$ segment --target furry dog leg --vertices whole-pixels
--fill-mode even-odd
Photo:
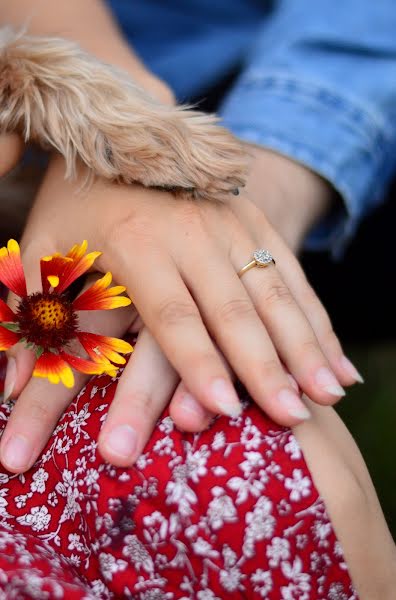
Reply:
[[[68,176],[73,176],[78,157],[97,175],[127,183],[138,182],[148,187],[157,187],[186,191],[199,198],[223,199],[226,194],[244,184],[246,169],[245,157],[237,140],[228,132],[216,124],[216,118],[182,107],[166,106],[153,99],[130,80],[126,74],[100,62],[82,51],[76,44],[62,39],[33,37],[16,34],[9,29],[2,29],[0,33],[0,131],[18,131],[27,140],[34,140],[44,147],[57,149],[65,158]]]

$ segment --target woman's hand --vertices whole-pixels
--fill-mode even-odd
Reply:
[[[282,362],[310,397],[320,403],[329,404],[338,400],[344,393],[339,383],[349,384],[355,381],[344,367],[341,349],[322,306],[308,285],[295,258],[261,212],[246,197],[235,198],[224,204],[177,199],[170,194],[134,187],[123,187],[98,180],[88,192],[81,192],[81,183],[63,182],[63,161],[55,157],[29,219],[22,243],[23,258],[31,292],[36,288],[34,275],[39,257],[57,250],[64,251],[79,239],[88,238],[90,247],[104,251],[98,265],[101,271],[111,270],[116,280],[126,285],[145,324],[165,354],[165,360],[151,344],[152,357],[156,356],[159,372],[169,374],[166,393],[169,398],[180,377],[193,400],[204,407],[201,422],[212,412],[237,415],[240,407],[228,370],[219,356],[215,343],[257,403],[277,421],[291,425],[309,416],[283,367]],[[40,451],[67,402],[67,394],[37,381],[26,383],[31,365],[24,352],[17,352],[13,382],[9,376],[7,384],[19,398],[2,439],[0,449],[2,462],[13,472],[27,469]],[[124,458],[118,464],[130,464],[153,424],[149,417],[144,428],[135,430],[141,405],[151,416],[157,412],[155,395],[147,389],[139,390],[133,358],[123,373],[109,417],[101,436],[100,446],[105,457],[115,462],[117,457],[110,449],[110,428],[123,425],[115,438],[123,441]],[[276,267],[250,269],[240,280],[236,274],[251,258],[253,250],[262,246],[269,248],[278,262]],[[17,436],[26,453],[19,465],[9,460],[13,436]],[[182,399],[179,394],[175,399],[174,416]],[[158,389],[162,385],[159,380],[154,387]],[[125,452],[128,442],[131,452]]]

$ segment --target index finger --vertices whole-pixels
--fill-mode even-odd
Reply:
[[[231,415],[239,415],[241,408],[240,402],[228,373],[219,357],[194,300],[175,264],[166,254],[167,250],[144,244],[137,250],[137,258],[131,261],[131,251],[128,244],[118,243],[116,255],[114,250],[106,253],[102,258],[103,263],[111,265],[116,277],[123,280],[143,320],[158,342],[170,362],[191,391],[208,409]]]

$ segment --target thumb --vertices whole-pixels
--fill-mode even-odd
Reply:
[[[6,175],[10,170],[16,166],[21,157],[25,147],[25,145],[21,138],[16,133],[6,133],[1,135],[0,136],[0,176]]]
[[[36,360],[36,355],[32,350],[28,350],[23,343],[18,343],[10,348],[7,352],[7,356],[8,360],[4,385],[4,399],[17,398],[31,378]],[[51,254],[55,251],[48,243],[46,247],[42,241],[37,241],[26,246],[22,240],[21,245],[21,258],[24,270],[28,294],[41,290],[40,259],[44,256]],[[13,311],[17,311],[21,298],[11,291],[8,296],[8,304]]]
[[[33,351],[26,349],[20,342],[7,352],[7,359],[8,359],[4,384],[4,401],[18,397],[30,379],[32,375],[36,358]]]

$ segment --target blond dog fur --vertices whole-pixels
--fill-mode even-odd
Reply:
[[[128,183],[137,182],[147,187],[158,187],[192,194],[195,198],[221,199],[244,184],[246,169],[245,157],[240,144],[227,130],[216,125],[216,117],[185,108],[161,104],[137,86],[127,74],[101,62],[80,49],[75,43],[58,38],[26,36],[5,28],[0,31],[0,132],[16,131],[27,141],[33,141],[45,148],[54,149],[63,155],[66,161],[68,177],[74,176],[78,158],[96,175]]]

